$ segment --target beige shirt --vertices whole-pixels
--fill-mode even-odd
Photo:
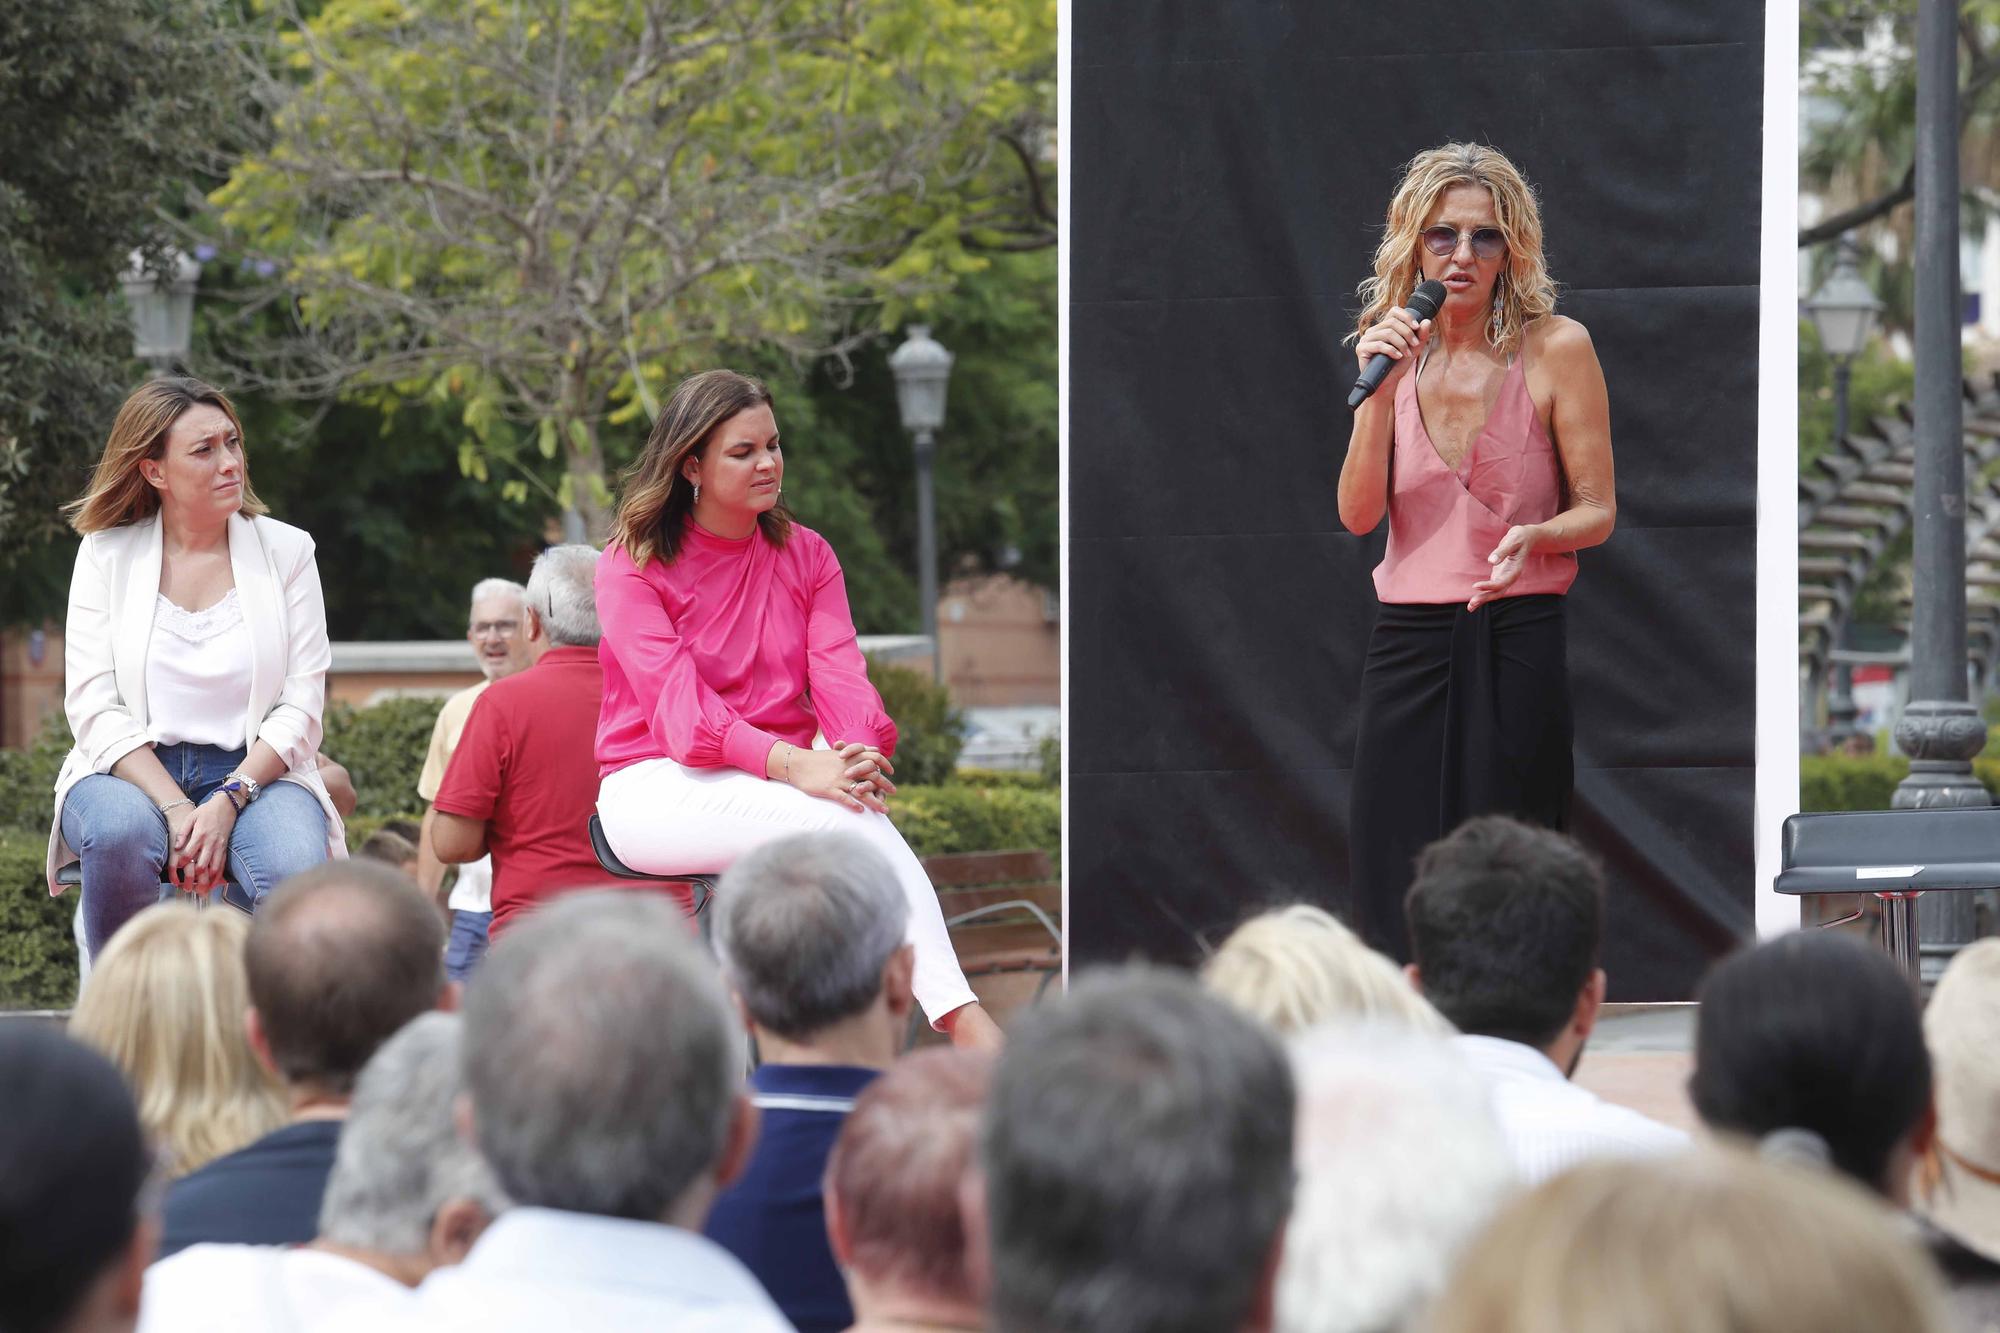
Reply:
[[[482,681],[449,698],[440,710],[417,786],[418,795],[427,803],[434,802],[474,704],[491,682]],[[447,906],[454,911],[491,912],[491,858],[482,857],[476,861],[459,866]]]

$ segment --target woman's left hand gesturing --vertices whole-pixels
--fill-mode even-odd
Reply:
[[[1474,592],[1467,604],[1467,610],[1477,610],[1480,606],[1497,599],[1517,580],[1540,535],[1539,530],[1532,525],[1516,525],[1510,528],[1488,557],[1492,568],[1489,577],[1474,584]]]
[[[176,871],[175,882],[185,891],[206,892],[222,883],[230,839],[237,816],[236,808],[227,794],[217,794],[202,802],[170,852],[169,861]]]

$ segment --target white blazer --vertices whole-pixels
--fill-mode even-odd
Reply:
[[[163,529],[157,513],[146,520],[86,535],[80,546],[70,588],[65,637],[65,711],[76,743],[58,777],[46,871],[52,895],[62,892],[54,880],[60,867],[80,859],[62,837],[60,818],[65,795],[85,775],[108,772],[125,755],[150,742],[146,694],[147,660],[162,567]],[[281,780],[303,785],[316,796],[327,817],[330,858],[346,857],[344,827],[317,769],[325,678],[331,659],[321,587],[309,533],[271,518],[237,515],[228,520],[229,557],[252,645],[251,679],[245,735],[267,742],[289,766]]]

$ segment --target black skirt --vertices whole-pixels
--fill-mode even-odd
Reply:
[[[1560,830],[1565,825],[1573,780],[1571,709],[1566,664],[1565,599],[1557,594],[1503,598],[1470,612],[1458,605],[1383,604],[1379,609],[1364,668],[1349,811],[1352,924],[1369,944],[1404,962],[1409,956],[1402,905],[1419,852],[1473,814],[1504,813]]]

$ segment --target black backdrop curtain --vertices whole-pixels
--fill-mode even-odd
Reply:
[[[1400,164],[1445,140],[1478,139],[1504,150],[1538,187],[1561,310],[1589,327],[1609,383],[1620,524],[1609,545],[1583,553],[1568,628],[1578,744],[1573,830],[1605,859],[1611,882],[1607,960],[1614,999],[1684,999],[1709,958],[1751,931],[1757,335],[1764,10],[1741,0],[1353,4],[1225,0],[1148,4],[1077,0],[1073,10],[1071,142],[1068,785],[1069,924],[1073,962],[1146,957],[1189,962],[1256,906],[1302,898],[1344,908],[1353,701],[1375,605],[1369,577],[1383,540],[1345,534],[1334,505],[1355,363],[1343,345]]]

